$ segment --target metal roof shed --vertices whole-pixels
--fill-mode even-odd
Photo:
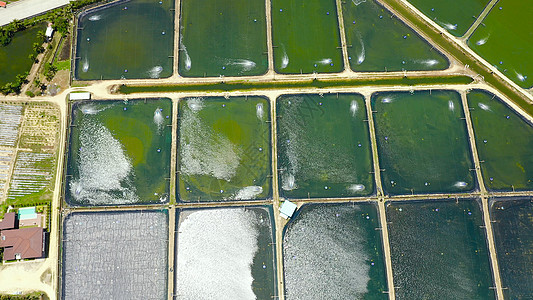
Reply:
[[[292,217],[297,208],[297,205],[287,200],[285,201],[284,201],[280,208],[280,214],[283,218],[287,219],[291,217]]]
[[[81,92],[77,93],[71,93],[69,94],[69,98],[71,101],[74,100],[90,100],[91,98],[91,93],[89,92]]]

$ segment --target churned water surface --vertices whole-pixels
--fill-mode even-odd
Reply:
[[[293,220],[288,224],[284,235],[283,246],[286,298],[291,299],[387,299],[387,295],[382,292],[386,289],[386,282],[383,259],[380,231],[375,230],[379,225],[376,207],[372,204],[314,204],[303,206]]]
[[[482,213],[476,200],[447,201],[432,200],[424,202],[405,202],[389,203],[386,208],[390,242],[392,266],[397,299],[494,299],[491,271],[484,230],[479,227],[483,225]]]
[[[179,299],[268,299],[276,295],[272,227],[268,209],[256,207],[247,209],[239,208],[205,209],[197,210],[185,210],[179,213],[179,221],[177,241],[176,284],[176,293]]]

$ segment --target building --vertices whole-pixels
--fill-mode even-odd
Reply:
[[[0,1],[0,7],[7,8],[7,3],[2,1]]]
[[[45,36],[48,42],[51,41],[53,34],[54,31],[51,23],[49,23],[45,33]]]
[[[287,200],[285,201],[284,201],[279,210],[280,210],[280,216],[284,218],[285,219],[292,217],[297,208],[297,205],[294,203]]]
[[[42,227],[32,227],[30,228],[26,228],[7,230],[2,230],[0,233],[0,247],[4,248],[4,252],[3,257],[4,261],[26,259],[42,258],[44,255],[44,232]]]
[[[41,227],[42,219],[41,214],[38,214],[35,207],[19,208],[17,213],[12,212],[4,214],[4,219],[0,221],[0,248],[4,248],[3,261],[40,258],[44,257],[45,241],[45,230]]]
[[[71,101],[84,100],[90,100],[91,98],[91,93],[89,92],[74,92],[69,94],[69,98]]]
[[[0,221],[0,232],[1,230],[5,230],[14,229],[16,226],[16,213],[7,213],[3,216],[5,217],[1,220]]]

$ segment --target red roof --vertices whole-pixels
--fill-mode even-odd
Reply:
[[[22,259],[39,258],[43,257],[43,228],[37,227],[30,228],[26,228],[10,230],[4,230],[0,232],[0,247],[4,247],[4,260],[12,260],[17,259],[17,254]]]
[[[4,216],[3,220],[0,220],[0,230],[13,229],[15,228],[15,225],[16,213],[12,212],[13,213],[6,213]]]
[[[7,3],[2,1],[0,1],[0,7],[6,7]]]

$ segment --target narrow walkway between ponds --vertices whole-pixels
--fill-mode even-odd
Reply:
[[[487,196],[487,190],[485,186],[481,171],[480,161],[475,141],[473,126],[470,115],[470,109],[468,105],[466,91],[462,91],[461,94],[462,103],[466,121],[471,151],[474,161],[476,175],[482,197],[481,196],[484,226],[486,230],[486,237],[489,250],[490,259],[497,299],[504,299],[503,295],[502,284],[500,276],[499,265],[496,255],[496,250],[494,241],[494,237],[492,229],[492,223],[490,217],[490,209],[489,200]]]
[[[493,0],[487,4],[482,13],[478,16],[476,20],[463,36],[458,39],[462,40],[466,43],[468,39],[482,22],[499,0]]]
[[[6,25],[15,19],[21,20],[37,15],[44,13],[48,11],[68,4],[70,0],[21,0],[11,3],[7,4],[6,8],[0,8],[0,26]]]

